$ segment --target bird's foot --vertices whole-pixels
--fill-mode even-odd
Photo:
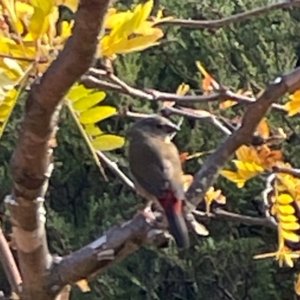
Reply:
[[[146,207],[142,210],[138,212],[140,213],[145,217],[148,222],[154,221],[156,218],[155,214],[154,213],[151,209],[151,205]]]

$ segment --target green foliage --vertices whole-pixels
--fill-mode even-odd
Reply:
[[[294,270],[280,268],[271,260],[254,260],[253,255],[276,249],[276,236],[274,231],[256,226],[247,226],[221,220],[213,220],[207,225],[211,233],[209,238],[193,237],[193,247],[189,250],[179,254],[175,248],[161,251],[151,248],[143,248],[100,276],[92,284],[92,293],[83,294],[75,287],[72,292],[72,300],[160,299],[189,300],[208,299],[215,300],[224,299],[289,300],[293,298]],[[215,32],[207,30],[194,30],[177,27],[165,27],[166,42],[142,52],[120,56],[114,65],[118,76],[129,84],[172,92],[183,81],[195,89],[200,89],[200,77],[195,64],[198,59],[212,75],[223,84],[235,90],[239,88],[249,88],[256,92],[260,91],[271,78],[293,68],[296,60],[295,48],[299,42],[296,38],[299,27],[299,8],[286,11],[280,10],[228,26]],[[48,225],[48,236],[52,252],[66,254],[93,240],[114,225],[132,217],[142,205],[141,200],[108,171],[108,183],[103,178],[71,117],[64,111],[62,115],[62,125],[57,137],[59,146],[55,151],[55,168],[47,195]],[[165,6],[168,14],[183,18],[204,19],[215,19],[268,3],[264,1],[211,0],[199,1],[164,0],[160,4]],[[225,136],[207,121],[195,121],[185,120],[181,131],[176,138],[176,143],[181,151],[190,153],[214,150]],[[227,197],[227,210],[255,216],[260,215],[252,201],[263,189],[263,180],[251,180],[244,189],[239,189],[220,176],[217,185]],[[15,125],[21,114],[17,107],[0,142],[0,198],[9,193],[10,181],[8,164],[15,142]],[[157,103],[132,98],[128,96],[108,92],[104,105],[112,105],[120,109],[128,105],[133,106],[135,110],[147,113],[157,110]],[[101,122],[101,130],[123,136],[132,120],[125,118],[115,117]],[[296,167],[300,165],[298,136],[284,146],[286,156]],[[119,149],[110,153],[111,158],[118,161],[121,168],[128,174],[125,149]],[[195,172],[207,156],[187,162],[186,170],[191,173]],[[287,123],[272,112],[271,120],[275,126],[287,128]],[[242,115],[243,107],[223,115]],[[298,121],[296,117],[288,120],[294,128]],[[121,5],[131,6],[132,2],[123,0]]]

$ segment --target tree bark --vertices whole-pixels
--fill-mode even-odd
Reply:
[[[42,77],[33,83],[26,99],[24,119],[22,121],[16,148],[12,158],[13,187],[12,196],[6,199],[11,212],[11,218],[23,283],[21,295],[21,300],[30,300],[34,299],[53,300],[59,291],[47,290],[47,280],[53,261],[48,249],[46,238],[45,225],[44,196],[47,189],[48,179],[52,170],[52,150],[49,145],[57,130],[57,122],[63,97],[74,83],[85,73],[92,64],[104,18],[110,0],[81,0],[75,19],[75,24],[72,35],[67,42],[63,50]]]

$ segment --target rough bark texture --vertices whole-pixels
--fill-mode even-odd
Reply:
[[[76,15],[73,34],[66,44],[64,49],[39,81],[34,82],[26,100],[25,113],[22,122],[16,149],[12,159],[12,169],[14,182],[12,196],[7,202],[10,207],[14,236],[18,250],[18,255],[23,282],[21,298],[25,300],[34,299],[52,300],[55,296],[55,292],[46,289],[46,282],[48,271],[53,261],[48,250],[45,231],[45,215],[43,203],[43,199],[52,169],[51,161],[52,151],[49,147],[49,142],[55,134],[60,105],[64,95],[69,89],[92,64],[98,41],[98,36],[102,26],[102,22],[110,0],[82,0]]]
[[[140,245],[145,244],[154,244],[160,246],[165,245],[166,237],[164,231],[155,229],[155,224],[150,224],[142,214],[137,214],[134,219],[119,226],[116,226],[111,229],[92,243],[65,257],[56,265],[55,264],[50,275],[48,283],[49,289],[59,289],[68,284],[76,282],[79,280],[93,277],[97,274],[104,272],[107,268],[123,259],[134,252],[139,249]]]

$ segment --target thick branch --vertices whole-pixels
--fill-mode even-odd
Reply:
[[[195,174],[193,183],[188,190],[186,194],[188,200],[189,200],[196,205],[201,202],[206,192],[216,179],[219,171],[239,147],[250,142],[256,128],[259,123],[273,103],[287,92],[292,93],[300,88],[300,68],[297,68],[295,71],[277,78],[271,83],[269,85],[261,96],[257,100],[257,101],[248,106],[242,121],[241,127],[224,141],[209,158],[205,162],[199,171]]]
[[[226,17],[218,20],[195,20],[175,19],[158,21],[155,26],[168,25],[176,25],[176,26],[192,28],[197,29],[219,29],[234,23],[246,20],[253,17],[268,13],[275,10],[292,7],[300,5],[300,0],[287,0],[271,4],[258,8]]]
[[[47,182],[50,172],[49,168],[52,152],[49,148],[49,142],[55,134],[60,104],[63,96],[69,89],[91,65],[98,41],[98,35],[100,31],[109,0],[81,0],[76,16],[73,34],[66,43],[65,47],[58,57],[48,69],[40,80],[33,84],[26,100],[25,115],[22,123],[17,146],[12,159],[12,168],[14,183],[13,196],[9,201],[13,226],[13,232],[18,250],[21,272],[23,279],[22,299],[53,299],[53,295],[44,290],[47,271],[51,264],[51,258],[48,251],[44,224],[45,220],[43,210],[43,197],[47,187]]]
[[[159,231],[150,225],[143,214],[138,214],[134,219],[119,226],[116,226],[108,231],[107,233],[90,244],[66,257],[57,265],[53,267],[48,284],[48,288],[53,291],[61,289],[64,285],[76,282],[81,279],[84,279],[104,271],[113,264],[121,260],[138,249],[141,244],[150,243],[159,246],[166,242],[166,238],[163,231]]]
[[[138,214],[130,221],[110,229],[107,233],[88,245],[64,258],[58,264],[53,266],[48,283],[48,289],[55,292],[60,289],[65,285],[70,284],[82,279],[90,278],[105,271],[112,265],[119,262],[126,257],[134,252],[143,244],[154,244],[157,246],[162,246],[168,242],[168,237],[166,237],[163,230],[166,229],[158,223],[153,223],[152,227],[143,214]],[[245,224],[250,226],[257,225],[274,228],[274,224],[265,218],[257,218],[233,213],[220,209],[215,209],[214,213],[208,215],[198,211],[192,211],[198,221],[202,221],[213,218]]]

